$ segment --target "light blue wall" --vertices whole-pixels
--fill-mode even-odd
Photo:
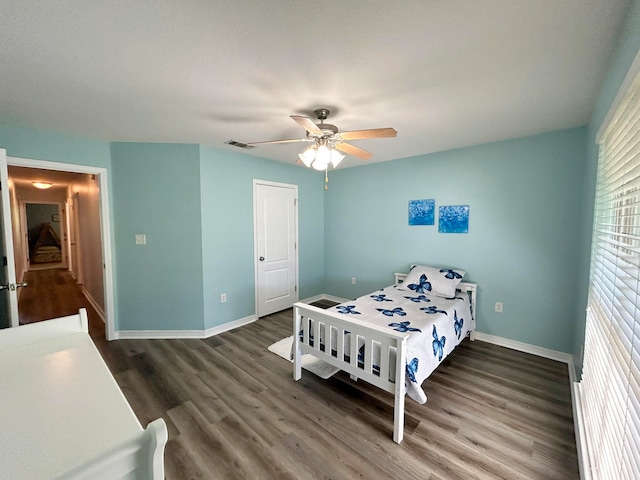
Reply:
[[[249,219],[252,179],[257,178],[300,185],[300,298],[325,291],[350,298],[391,282],[390,273],[416,262],[456,266],[469,270],[469,280],[479,283],[479,331],[575,354],[578,365],[582,354],[596,163],[595,136],[640,45],[640,2],[632,0],[588,129],[577,129],[330,173],[330,191],[323,193],[321,174],[211,147],[121,144],[110,145],[106,142],[0,122],[0,146],[11,156],[108,168],[113,246],[117,329],[203,329],[253,314],[253,290],[247,293],[247,278],[252,279],[253,231]],[[435,198],[438,205],[465,203],[471,206],[470,234],[466,235],[437,234],[437,227],[408,227],[406,215],[408,199]],[[185,228],[181,233],[169,232],[162,246],[149,244],[141,257],[133,242],[133,233],[147,233],[151,242],[170,230],[160,209],[167,207]],[[151,183],[152,178],[165,183],[176,178],[175,196],[168,196]],[[460,174],[459,186],[465,194],[444,183],[453,168]],[[194,249],[183,258],[172,258],[176,242]],[[502,316],[492,311],[494,302],[503,301],[505,307]],[[190,282],[192,289],[175,283],[171,273]],[[230,229],[222,232],[217,216],[226,219]],[[221,306],[218,295],[226,291],[229,302]],[[184,161],[185,170],[170,163],[177,158]],[[152,277],[156,285],[140,283]],[[564,247],[573,238],[576,248]],[[359,280],[356,286],[350,285],[353,275]],[[417,255],[414,243],[424,250]],[[117,168],[112,169],[112,150]],[[562,270],[564,276],[549,276]],[[523,293],[524,288],[540,294]],[[232,157],[237,164],[223,161]]]
[[[203,145],[200,149],[200,182],[202,213],[202,224],[204,308],[205,328],[210,328],[255,314],[253,222],[253,179],[298,185],[299,201],[299,245],[300,299],[322,293],[324,288],[324,206],[323,174],[307,169]],[[220,293],[227,293],[227,303],[220,304]]]
[[[623,25],[612,53],[609,59],[609,66],[591,119],[587,128],[587,162],[585,171],[583,208],[582,215],[581,241],[579,245],[581,255],[580,260],[579,281],[580,289],[576,297],[576,328],[573,351],[577,370],[581,371],[584,341],[585,323],[585,310],[588,296],[589,270],[595,188],[597,172],[597,163],[598,149],[596,145],[596,135],[612,104],[624,79],[640,48],[640,1],[632,0]]]
[[[119,326],[120,330],[203,330],[202,241],[200,199],[199,147],[194,145],[115,143],[111,145],[114,208],[113,215],[118,272]],[[135,245],[135,234],[146,234],[147,245]]]
[[[7,123],[0,123],[0,148],[5,148],[10,156],[100,167],[108,169],[113,247],[116,330],[202,330],[254,315],[253,228],[252,192],[254,178],[299,185],[299,240],[300,299],[324,292],[324,203],[323,174],[306,169],[215,148],[192,145],[110,143]],[[135,246],[135,233],[147,234],[147,246]],[[222,292],[228,293],[228,302],[223,305],[218,301]]]
[[[576,234],[579,230],[585,155],[586,131],[581,128],[439,153],[333,172],[325,205],[325,257],[326,285],[329,293],[352,298],[393,282],[392,271],[406,271],[410,263],[462,268],[468,272],[466,279],[478,283],[478,331],[563,352],[572,352],[574,333],[573,317],[576,288],[578,255],[575,246]],[[408,200],[431,198],[436,199],[436,205],[470,205],[470,225],[468,234],[439,234],[436,226],[408,226]],[[504,313],[494,313],[494,302],[504,303]],[[351,277],[357,277],[357,285],[351,285]]]
[[[104,168],[108,171],[111,169],[111,157],[109,143],[104,141],[81,137],[24,126],[6,122],[0,122],[0,147],[6,150],[8,156],[19,157],[38,160]],[[109,194],[109,208],[113,213],[113,185],[111,175],[107,175]],[[112,267],[114,282],[114,288],[117,292],[118,281],[117,268],[114,255],[112,259]],[[118,314],[118,299],[116,294],[114,299],[115,309],[114,316],[115,326],[117,330],[119,321]],[[111,223],[110,237],[114,238],[113,220]],[[115,243],[111,245],[115,249]]]
[[[20,157],[40,160],[106,168],[110,168],[111,160],[108,142],[42,130],[14,124],[0,122],[0,147],[6,150],[8,156]]]

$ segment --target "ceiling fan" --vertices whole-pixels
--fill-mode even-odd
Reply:
[[[378,138],[389,138],[398,136],[396,130],[392,128],[382,128],[342,132],[334,125],[323,122],[328,118],[330,111],[324,108],[320,108],[313,111],[320,123],[317,123],[309,117],[301,115],[290,115],[291,118],[306,130],[306,137],[297,139],[288,139],[248,143],[249,146],[272,144],[302,142],[314,142],[304,152],[298,155],[297,163],[319,170],[326,170],[330,163],[335,169],[345,156],[340,151],[366,161],[374,155],[367,151],[346,142],[348,140],[354,140]]]

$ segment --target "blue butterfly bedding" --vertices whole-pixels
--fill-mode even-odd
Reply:
[[[446,298],[423,292],[405,289],[405,285],[394,285],[336,306],[330,309],[342,315],[353,317],[401,332],[408,332],[405,364],[407,395],[418,403],[425,403],[427,399],[421,385],[450,352],[464,339],[468,332],[475,330],[475,321],[472,315],[470,301],[468,294],[457,292],[454,297]],[[374,352],[374,359],[379,357],[379,352]]]

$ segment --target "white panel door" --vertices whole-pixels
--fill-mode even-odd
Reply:
[[[2,243],[2,259],[4,266],[0,266],[0,328],[19,326],[17,286],[23,286],[23,284],[17,285],[16,278],[11,218],[11,211],[6,153],[5,149],[0,149],[0,228],[2,231],[0,237],[0,243]]]
[[[291,307],[297,300],[297,228],[296,207],[297,187],[277,184],[254,183],[255,220],[257,299],[257,316],[261,317]]]

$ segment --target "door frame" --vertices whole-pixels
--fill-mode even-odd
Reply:
[[[74,194],[68,197],[65,202],[66,221],[66,225],[68,237],[67,239],[68,257],[68,268],[70,272],[75,279],[77,283],[83,283],[82,272],[81,246],[77,233],[79,229],[78,220],[78,203],[79,193],[75,192]]]
[[[0,170],[0,187],[4,187],[0,201],[2,212],[3,226],[1,234],[4,236],[4,251],[0,251],[0,256],[4,255],[6,259],[6,281],[9,286],[14,285],[14,288],[7,288],[7,307],[9,318],[9,327],[15,327],[19,325],[18,299],[16,284],[17,280],[15,266],[14,237],[13,233],[11,199],[11,190],[9,184],[8,173],[8,169],[3,164]],[[6,164],[8,160],[5,149],[0,149],[0,160]]]
[[[46,161],[17,157],[7,156],[7,165],[34,168],[46,170],[54,170],[75,173],[96,175],[96,179],[100,192],[100,215],[102,250],[103,274],[105,308],[105,335],[107,340],[115,339],[115,304],[112,247],[111,234],[108,181],[108,170],[102,167]]]
[[[263,180],[253,179],[253,221],[254,243],[254,280],[255,302],[255,317],[259,319],[259,297],[258,250],[258,238],[257,217],[258,213],[257,196],[257,191],[258,185],[292,189],[295,193],[294,216],[294,220],[295,226],[294,230],[295,254],[295,287],[294,303],[299,300],[299,253],[298,210],[297,206],[298,192],[298,186],[294,184],[289,184]]]

